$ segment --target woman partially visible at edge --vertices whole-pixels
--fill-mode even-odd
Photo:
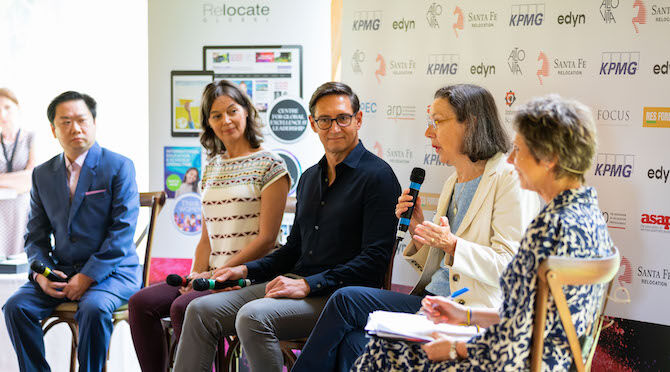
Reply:
[[[208,85],[203,93],[201,112],[203,131],[200,140],[208,153],[209,161],[205,169],[201,185],[203,220],[201,238],[196,247],[190,278],[210,278],[215,269],[239,265],[266,255],[276,244],[290,184],[288,172],[281,157],[261,147],[260,121],[256,110],[248,97],[240,88],[227,80],[220,80]],[[163,283],[144,288],[130,298],[129,306],[131,333],[142,371],[166,371],[168,367],[168,352],[163,342],[161,318],[169,316],[178,342],[186,307],[195,298],[209,294],[211,291],[200,292],[192,290],[190,282],[187,287],[176,288]]]
[[[584,185],[584,175],[591,165],[596,149],[596,130],[590,110],[578,102],[565,100],[554,94],[533,100],[519,109],[514,120],[517,132],[509,162],[514,164],[523,188],[537,192],[547,204],[527,229],[518,252],[502,275],[500,282],[503,293],[503,303],[499,310],[466,307],[443,297],[428,297],[422,302],[424,310],[433,321],[455,324],[470,323],[489,328],[464,343],[436,333],[436,341],[421,345],[376,338],[367,345],[366,352],[355,362],[354,371],[400,370],[415,371],[515,371],[529,370],[534,308],[537,286],[537,273],[540,263],[550,255],[590,258],[609,256],[613,244],[600,210],[595,190]],[[555,305],[552,301],[548,308],[543,351],[543,370],[568,371],[573,362],[566,336]],[[589,286],[565,286],[564,290],[578,337],[582,336],[596,319],[605,288],[603,284]]]

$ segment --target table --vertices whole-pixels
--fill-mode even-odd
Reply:
[[[128,324],[123,322],[117,325],[112,336],[108,367],[108,371],[115,371],[141,372],[135,353]],[[52,372],[69,372],[71,334],[66,324],[59,324],[51,329],[45,337],[45,344],[46,358],[50,365]],[[0,371],[7,372],[19,372],[18,362],[7,331],[3,314],[0,326]],[[27,273],[19,274],[0,274],[0,305],[4,305],[7,299],[22,285],[27,281]]]

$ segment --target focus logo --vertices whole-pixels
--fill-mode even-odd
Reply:
[[[509,24],[510,27],[529,26],[541,26],[543,22],[545,11],[545,3],[538,3],[536,4],[519,4],[511,6],[511,14]]]
[[[352,70],[354,73],[361,74],[362,72],[361,68],[361,64],[365,59],[365,53],[362,51],[357,49],[353,54],[351,60]]]
[[[601,62],[600,75],[634,75],[637,73],[639,64],[640,56],[640,52],[602,52]]]
[[[352,29],[354,31],[377,31],[380,29],[381,21],[382,11],[358,11],[354,13],[354,17]]]
[[[463,30],[464,28],[464,22],[462,10],[457,6],[454,11],[453,14],[457,16],[456,22],[454,23],[452,27],[457,38],[459,37],[457,30]]]
[[[602,109],[598,108],[596,112],[596,120],[599,124],[608,125],[617,125],[622,126],[627,125],[630,120],[630,110],[615,108],[617,109],[605,108]]]
[[[459,62],[460,58],[458,54],[433,54],[428,56],[428,62],[426,74],[429,75],[454,75],[458,72]]]
[[[442,13],[442,7],[439,3],[433,2],[429,7],[426,13],[426,19],[430,28],[439,28],[438,15],[439,17]]]
[[[541,85],[543,85],[543,82],[542,77],[548,77],[549,75],[549,60],[545,53],[541,51],[538,57],[537,61],[541,61],[541,65],[539,69],[537,70],[536,74],[538,78]]]
[[[604,22],[608,24],[611,23],[617,23],[612,10],[618,8],[620,0],[603,0],[600,6],[599,10],[602,18]]]
[[[524,61],[526,56],[525,50],[515,47],[510,53],[507,60],[508,65],[510,70],[513,75],[523,75],[520,66],[520,62]]]
[[[666,233],[670,233],[670,216],[651,214],[641,214],[641,229],[645,231],[662,232]]]
[[[670,128],[670,107],[643,107],[643,127],[668,128]]]
[[[384,58],[381,54],[378,54],[376,60],[377,64],[378,62],[378,67],[376,71],[375,72],[375,76],[379,85],[381,82],[381,77],[386,75],[386,64]]]
[[[635,0],[634,5],[633,3],[633,8],[637,8],[637,15],[633,17],[632,22],[635,29],[636,33],[639,33],[638,25],[642,24],[646,24],[647,13],[646,8],[644,4],[641,0]]]
[[[594,175],[596,176],[618,178],[630,178],[634,170],[634,155],[624,154],[614,154],[600,153],[597,155]]]

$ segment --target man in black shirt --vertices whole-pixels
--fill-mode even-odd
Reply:
[[[308,336],[330,294],[340,287],[351,285],[381,287],[394,241],[397,222],[394,211],[401,188],[395,175],[388,164],[364,148],[357,135],[363,121],[358,98],[346,84],[331,82],[318,87],[310,101],[310,123],[325,148],[325,156],[301,176],[297,190],[297,201],[294,225],[285,245],[267,256],[240,266],[219,269],[212,276],[218,280],[249,278],[257,284],[242,289],[238,287],[194,300],[187,308],[181,339],[176,356],[175,371],[210,371],[218,339],[226,335],[237,334],[253,371],[281,371],[284,362],[278,340],[303,338]]]

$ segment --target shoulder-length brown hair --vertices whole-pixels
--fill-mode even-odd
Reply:
[[[209,124],[209,118],[212,105],[217,98],[224,95],[229,97],[245,109],[247,115],[246,126],[244,134],[252,148],[259,148],[263,140],[260,128],[262,125],[257,111],[248,96],[235,84],[227,80],[218,80],[207,85],[203,92],[201,108],[201,123],[203,131],[200,137],[200,141],[202,145],[207,151],[207,155],[211,157],[226,151],[224,144],[216,135],[213,129]]]

